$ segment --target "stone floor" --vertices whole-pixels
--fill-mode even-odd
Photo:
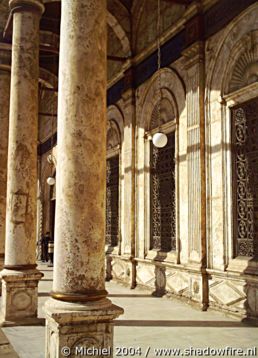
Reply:
[[[251,348],[258,345],[258,327],[245,325],[237,319],[226,316],[222,313],[212,311],[202,312],[176,299],[158,298],[153,297],[149,292],[139,288],[132,290],[111,282],[106,286],[113,302],[124,308],[125,312],[115,323],[115,347],[128,347],[141,348],[143,358],[148,350],[148,358],[152,358],[158,356],[153,349],[162,348],[169,348],[192,349],[191,356],[199,356],[193,350],[199,348],[223,348],[227,347],[238,348]],[[41,326],[27,327],[3,327],[3,332],[8,338],[20,358],[44,358],[44,340],[45,328]],[[52,281],[52,269],[43,264],[39,269],[44,273],[44,277],[39,286],[39,316],[44,317],[42,307],[51,289]],[[175,352],[169,356],[187,355],[187,352],[179,353]],[[206,349],[205,356],[219,356],[213,352],[209,355]],[[140,357],[139,353],[131,356]],[[257,356],[245,354],[246,357]]]
[[[0,330],[0,357],[7,358],[18,358],[18,356],[16,352],[14,350],[6,336],[3,332],[4,331]]]

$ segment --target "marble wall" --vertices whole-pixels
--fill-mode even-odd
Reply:
[[[258,45],[258,4],[253,4],[235,18],[224,28],[206,40],[203,50],[203,62],[205,77],[196,74],[200,69],[200,56],[195,57],[197,62],[189,63],[189,58],[193,52],[184,53],[178,60],[154,75],[135,90],[128,89],[116,104],[109,107],[107,111],[107,121],[116,123],[119,135],[119,145],[108,147],[107,157],[120,154],[119,217],[120,226],[118,247],[106,248],[106,263],[107,279],[113,279],[134,287],[140,285],[150,288],[154,294],[161,295],[165,294],[183,297],[205,310],[208,306],[243,316],[258,317],[258,264],[256,260],[234,257],[233,249],[234,241],[232,226],[232,166],[230,110],[232,106],[258,96]],[[149,125],[154,108],[157,104],[159,84],[161,84],[162,94],[169,102],[175,116],[161,127],[166,134],[175,130],[176,146],[176,250],[162,255],[150,249],[150,156]],[[41,157],[43,169],[47,155]],[[201,147],[205,144],[205,152],[202,158]],[[203,120],[199,107],[203,105]],[[203,171],[205,175],[201,185],[201,178]],[[200,166],[205,163],[205,170]],[[200,134],[203,128],[204,137]],[[195,154],[191,154],[194,146]]]
[[[258,64],[257,51],[257,22],[258,8],[257,3],[243,12],[222,30],[207,40],[205,44],[205,96],[203,100],[205,105],[205,133],[206,193],[205,200],[207,213],[205,237],[207,246],[206,276],[202,274],[203,269],[197,264],[200,260],[198,250],[195,255],[193,249],[201,246],[201,235],[189,228],[200,218],[200,212],[196,211],[196,201],[200,200],[201,191],[197,189],[198,198],[191,195],[193,189],[189,190],[189,185],[200,182],[200,174],[198,170],[192,171],[188,160],[195,160],[189,156],[189,123],[193,127],[190,118],[198,114],[200,97],[189,95],[194,92],[198,94],[201,84],[193,80],[189,82],[190,74],[186,67],[186,58],[182,57],[166,69],[161,70],[161,84],[163,95],[169,99],[176,114],[176,121],[171,123],[164,131],[176,130],[176,183],[177,249],[165,255],[165,259],[155,260],[157,253],[150,250],[150,223],[149,200],[150,196],[149,179],[149,142],[145,135],[148,130],[148,124],[157,96],[158,77],[157,73],[137,89],[135,95],[136,120],[135,125],[135,145],[136,149],[135,164],[135,187],[135,231],[130,243],[136,250],[132,258],[124,254],[111,256],[109,263],[113,279],[124,282],[132,286],[136,284],[148,287],[157,294],[167,293],[182,296],[200,305],[204,310],[203,295],[208,294],[209,306],[244,316],[258,317],[258,290],[257,261],[233,256],[232,205],[232,172],[230,142],[230,108],[236,104],[258,96],[257,72],[254,63]],[[121,219],[122,224],[128,202],[122,203]],[[121,246],[130,235],[123,236],[121,238]],[[123,99],[117,105],[123,110]],[[124,191],[132,189],[127,183]],[[198,149],[200,139],[196,137]],[[128,130],[125,125],[124,131]]]

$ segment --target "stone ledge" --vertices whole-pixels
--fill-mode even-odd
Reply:
[[[119,316],[124,313],[123,309],[113,304],[109,299],[105,299],[95,302],[90,302],[86,304],[64,302],[51,298],[49,298],[45,305],[44,310],[46,314],[47,318],[51,318],[55,320],[58,324],[65,325],[66,323],[71,324],[72,321],[75,324],[85,322],[85,324],[95,322],[108,322],[113,320]]]

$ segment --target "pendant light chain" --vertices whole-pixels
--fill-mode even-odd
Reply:
[[[157,0],[157,51],[158,73],[158,101],[157,108],[158,132],[153,135],[152,139],[153,145],[157,148],[163,148],[167,145],[168,139],[166,134],[162,133],[161,128],[161,103],[162,97],[161,76],[161,38],[161,0]]]
[[[54,119],[53,121],[54,115],[54,104],[55,106],[54,100],[54,96],[51,97],[53,97],[52,100],[52,111],[51,115],[52,113],[51,120],[51,176],[53,172],[53,151],[54,139],[53,140],[54,133],[53,135],[54,129]]]
[[[53,174],[54,162],[53,158],[54,158],[53,154],[54,146],[54,120],[55,104],[55,92],[53,91],[52,101],[51,116],[51,177]],[[54,56],[53,59],[53,68],[55,64]]]
[[[54,114],[56,106],[55,105],[55,93],[53,90],[53,95],[51,95],[51,102],[50,100],[51,106],[51,115],[50,113],[51,119],[51,153],[48,157],[48,158],[50,165],[51,172],[50,175],[47,180],[48,185],[53,186],[55,183],[55,179],[53,175],[54,170],[54,153],[53,155],[54,147],[54,122],[55,114]],[[54,61],[53,59],[53,63],[54,65]]]
[[[162,126],[161,125],[161,100],[162,96],[161,91],[161,76],[160,72],[161,66],[161,45],[160,41],[161,29],[161,17],[160,0],[157,0],[157,47],[158,67],[158,127]]]

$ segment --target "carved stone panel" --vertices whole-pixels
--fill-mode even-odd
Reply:
[[[232,139],[233,159],[232,163],[233,167],[233,179],[234,225],[235,252],[235,256],[243,256],[252,257],[257,255],[258,231],[258,135],[258,99],[254,99],[232,109]]]
[[[119,156],[117,155],[107,160],[107,165],[106,188],[106,244],[113,246],[115,246],[118,244],[119,226]]]
[[[176,221],[175,198],[175,132],[168,134],[168,144],[163,148],[157,148],[151,144],[151,222],[151,249],[161,250],[167,252],[176,249]]]
[[[258,81],[258,31],[256,30],[247,34],[236,44],[232,54],[231,53],[232,58],[229,63],[232,67],[232,71],[229,71],[230,77],[229,86],[226,90],[226,92],[232,92]],[[233,64],[230,63],[233,62]]]
[[[119,145],[120,145],[120,134],[116,122],[112,120],[109,120],[107,124],[107,150],[115,148]]]

